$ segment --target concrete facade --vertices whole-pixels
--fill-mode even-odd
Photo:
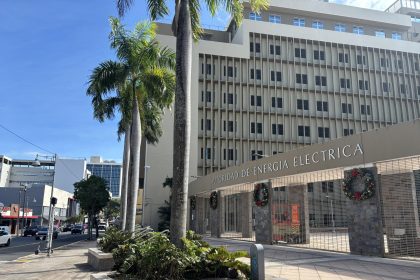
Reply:
[[[193,46],[191,117],[191,142],[190,175],[194,177],[207,175],[260,158],[298,149],[306,146],[413,120],[420,117],[420,46],[410,35],[413,24],[409,15],[376,11],[316,1],[290,0],[270,1],[270,7],[257,18],[250,13],[249,4],[244,2],[244,19],[241,27],[231,21],[226,31],[205,30],[205,37]],[[155,227],[158,221],[156,210],[168,197],[168,192],[160,187],[166,176],[172,177],[172,162],[173,114],[168,111],[163,121],[164,135],[158,145],[147,147],[146,165],[151,166],[147,174],[145,215],[147,223]],[[161,44],[174,48],[175,44],[169,25],[158,24],[158,39]],[[304,19],[304,26],[295,26],[299,19]],[[341,32],[337,31],[337,24],[346,29]]]

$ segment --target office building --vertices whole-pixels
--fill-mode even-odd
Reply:
[[[232,166],[236,166],[246,162],[351,135],[417,119],[420,115],[420,53],[418,16],[420,12],[419,1],[398,1],[385,12],[312,0],[272,0],[268,9],[258,14],[251,11],[249,3],[244,1],[244,19],[241,25],[232,20],[225,31],[205,30],[201,40],[193,46],[191,113],[191,141],[190,170],[191,180]],[[163,122],[165,133],[157,146],[148,145],[145,165],[150,166],[146,174],[145,213],[146,220],[158,222],[157,209],[168,197],[169,191],[161,187],[166,177],[172,174],[173,113],[168,111]],[[164,45],[175,48],[175,40],[169,24],[158,24],[158,40]]]
[[[101,156],[92,156],[89,163],[87,163],[87,168],[91,173],[91,174],[102,178],[106,180],[108,184],[110,192],[112,193],[112,197],[120,197],[120,192],[122,176],[122,164],[118,163],[114,161],[102,160]]]

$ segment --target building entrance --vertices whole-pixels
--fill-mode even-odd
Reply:
[[[347,166],[323,169],[321,165],[314,165],[305,172],[291,172],[289,167],[283,176],[265,176],[271,170],[280,168],[280,162],[295,166],[300,156],[306,162],[321,152],[312,146],[310,151],[302,150],[284,158],[277,157],[273,160],[266,159],[261,163],[241,167],[221,175],[216,175],[206,181],[214,186],[223,185],[199,192],[189,198],[195,201],[195,208],[189,210],[192,216],[190,227],[200,233],[207,233],[214,237],[238,239],[266,244],[273,244],[364,255],[406,258],[420,261],[420,152],[418,148],[411,150],[412,155],[381,160],[369,161],[369,137],[356,140],[364,143],[358,148],[353,144],[340,144],[336,151],[343,147],[354,147],[353,156],[360,148],[361,163],[355,160]],[[241,174],[258,175],[247,182],[229,185],[229,182],[241,181]],[[344,154],[349,155],[350,148],[345,148]],[[333,148],[324,147],[330,154]],[[330,142],[329,146],[336,145]],[[420,127],[420,122],[415,122]]]

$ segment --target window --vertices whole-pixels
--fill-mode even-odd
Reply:
[[[257,80],[261,80],[261,70],[260,69],[256,69],[256,78]]]
[[[249,19],[251,20],[262,21],[262,18],[260,14],[254,12],[250,12],[249,15]]]
[[[342,103],[342,113],[345,113],[352,114],[352,104]]]
[[[377,30],[379,31],[375,31],[375,36],[378,37],[385,38],[386,36],[385,37],[385,32],[382,30]]]
[[[347,136],[355,134],[354,133],[353,129],[344,129],[343,132],[344,136]]]
[[[271,104],[272,102],[272,107],[275,108],[282,108],[282,98],[277,97],[276,99],[276,97],[272,97]]]
[[[314,50],[314,59],[317,60],[325,60],[325,52],[323,51]]]
[[[305,26],[305,19],[301,18],[294,18],[293,21],[293,25],[302,27]]]
[[[234,122],[232,121],[224,121],[223,126],[224,129],[222,130],[226,131],[227,130],[229,132],[233,132],[234,130]]]
[[[260,53],[260,43],[255,43],[255,51],[256,53]]]
[[[406,94],[407,93],[407,89],[405,84],[400,84],[400,94]]]
[[[364,33],[364,28],[361,26],[354,26],[353,29],[353,33],[360,35],[363,35]]]
[[[313,192],[313,190],[314,184],[312,183],[308,183],[307,186],[307,192]]]
[[[323,193],[327,193],[327,182],[321,182],[322,191]]]
[[[396,67],[397,65],[399,69],[402,69],[403,68],[403,64],[401,60],[396,60],[395,63]]]
[[[257,123],[257,132],[258,134],[262,134],[263,128],[262,127],[262,123]]]
[[[306,74],[296,74],[296,83],[301,84],[306,84],[308,83],[307,76]]]
[[[260,69],[256,69],[254,72],[254,69],[250,69],[250,78],[253,79],[261,80],[261,71]]]
[[[206,130],[211,130],[211,120],[210,119],[206,119]]]
[[[234,77],[234,76],[236,77],[237,70],[236,67],[230,66],[226,67],[225,65],[224,68],[224,76],[226,76],[226,73],[228,77]]]
[[[340,78],[340,87],[345,89],[349,89],[351,88],[350,79]]]
[[[298,136],[306,137],[310,137],[310,127],[308,126],[298,126]]]
[[[312,26],[312,28],[319,29],[324,29],[324,23],[321,21],[313,21]]]
[[[369,90],[369,82],[367,81],[359,80],[359,90]]]
[[[370,105],[361,105],[361,114],[365,115],[369,115],[371,114],[371,110]]]
[[[234,95],[232,93],[228,93],[227,96],[227,101],[226,98],[226,93],[224,93],[223,101],[226,105],[226,100],[228,104],[234,104]],[[235,96],[236,98],[236,93]]]
[[[206,102],[212,102],[212,93],[210,91],[206,91]]]
[[[381,58],[380,61],[381,67],[388,67],[389,65],[389,60],[384,58]]]
[[[309,101],[307,100],[297,99],[297,109],[302,110],[309,110]]]
[[[251,106],[262,106],[262,98],[261,96],[257,96],[251,95]]]
[[[325,76],[315,76],[315,82],[317,86],[327,86],[327,80]]]
[[[295,57],[298,58],[306,58],[306,49],[295,48]]]
[[[330,138],[330,131],[328,127],[318,127],[318,137],[321,138]]]
[[[234,154],[235,156],[235,161],[236,159],[236,149],[234,152],[234,149],[224,149],[223,158],[224,160],[228,159],[229,160],[234,160]]]
[[[206,73],[207,75],[211,75],[212,73],[212,68],[211,64],[206,64]]]
[[[328,192],[332,193],[333,191],[334,193],[334,182],[330,181],[329,183],[328,181]]]
[[[206,148],[205,151],[205,158],[204,156],[204,150],[205,149],[201,148],[201,159],[206,158],[204,159],[211,159],[211,155],[212,153],[211,148]]]
[[[280,71],[271,71],[271,81],[276,81],[281,82],[282,78],[282,75]]]
[[[283,125],[281,124],[272,124],[272,134],[275,135],[283,135]]]
[[[317,111],[324,112],[328,112],[328,102],[326,101],[317,101]]]
[[[252,42],[250,42],[250,52],[254,52],[254,43]]]
[[[417,86],[417,94],[420,95],[420,86]]]
[[[382,83],[383,92],[389,92],[389,84],[385,82]]]
[[[338,24],[335,24],[334,30],[340,32],[346,32],[346,25],[341,23],[336,23]]]
[[[397,40],[401,40],[402,38],[402,37],[401,33],[397,32],[393,32],[391,36],[392,39]]]
[[[362,65],[360,64],[366,65],[366,57],[361,55],[357,55],[357,64],[358,64]]]
[[[339,54],[339,62],[342,63],[348,63],[349,61],[349,56],[348,54],[340,53]]]
[[[417,62],[416,61],[414,65],[415,67],[415,71],[419,71],[420,67],[419,68],[419,63]]]
[[[261,150],[257,150],[259,151],[252,150],[251,153],[251,160],[253,160],[258,159],[263,157],[263,151]]]
[[[279,15],[275,15],[271,14],[269,16],[269,22],[279,24],[281,23],[281,17]]]
[[[280,46],[278,46],[270,45],[270,54],[273,55],[274,55],[274,52],[276,55],[280,55],[281,54],[281,50]]]

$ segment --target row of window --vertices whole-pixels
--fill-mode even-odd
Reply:
[[[306,20],[303,18],[294,17],[292,21],[293,26],[306,27]],[[346,24],[340,23],[335,23],[334,27],[334,31],[341,32],[347,32],[348,28]],[[365,34],[364,27],[357,25],[352,25],[352,31],[354,34],[363,35]],[[324,29],[325,27],[324,22],[320,20],[313,20],[311,26],[312,28],[319,29]],[[269,22],[277,24],[281,23],[281,15],[269,14]],[[251,12],[249,15],[249,20],[262,21],[262,17],[259,13]],[[391,32],[391,38],[397,40],[402,40],[402,32]],[[379,29],[373,34],[377,37],[386,38],[386,34],[384,30]]]
[[[255,134],[263,134],[263,124],[260,122],[250,122],[250,133]],[[272,135],[284,135],[284,128],[283,124],[279,124],[273,123],[271,129]],[[310,126],[302,126],[298,125],[298,136],[306,137],[310,137]],[[330,138],[330,129],[327,127],[318,127],[318,138]],[[234,127],[233,121],[224,121],[224,131],[228,130],[230,132],[236,131],[236,126]],[[343,133],[345,136],[353,134],[353,129],[344,129]],[[211,130],[211,120],[206,119],[206,130]],[[367,107],[363,107],[365,112],[368,110],[370,115],[370,106]],[[202,130],[204,124],[203,119],[201,123],[202,125]]]
[[[237,104],[237,94],[227,93],[229,94],[223,93],[223,104]],[[214,92],[206,91],[207,92],[202,91],[201,101],[204,102],[211,103],[214,96]],[[262,106],[262,97],[258,96],[250,95],[250,102],[251,106]],[[340,88],[345,89],[350,89],[351,87],[350,79],[340,78]],[[307,84],[307,74],[296,74],[296,82],[299,84]],[[316,86],[326,86],[327,84],[325,76],[315,76]],[[359,80],[359,90],[369,90],[369,81],[363,80]],[[391,83],[383,82],[382,85],[382,89],[384,93],[388,93],[392,92],[392,87]],[[272,108],[282,108],[282,98],[276,100],[273,96],[272,99]],[[407,84],[400,84],[398,89],[400,94],[406,94],[409,92]],[[417,86],[417,94],[420,95],[420,86]],[[298,110],[300,107],[298,102]]]

